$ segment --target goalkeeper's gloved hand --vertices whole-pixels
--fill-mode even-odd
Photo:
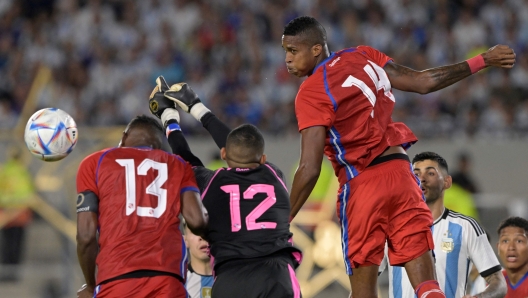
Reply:
[[[179,83],[171,86],[169,90],[164,93],[165,97],[175,102],[180,108],[186,112],[190,113],[193,117],[199,121],[204,115],[210,111],[201,101],[197,95],[187,83]]]
[[[170,108],[174,109],[176,107],[174,102],[164,96],[165,91],[169,90],[169,86],[163,77],[164,76],[159,76],[156,80],[157,85],[153,90],[149,98],[149,106],[150,112],[158,118],[162,119],[162,115],[166,108]]]

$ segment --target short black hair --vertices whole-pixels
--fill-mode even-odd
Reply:
[[[163,127],[161,125],[157,120],[151,117],[144,115],[139,115],[131,120],[127,126],[125,132],[126,134],[130,134],[132,130],[133,131],[137,130],[144,135],[142,143],[143,146],[149,146],[155,149],[161,149],[166,151],[171,153],[171,151],[164,148],[166,144],[166,140]]]
[[[528,233],[528,220],[525,219],[520,217],[509,217],[500,223],[500,224],[497,231],[499,235],[504,228],[511,227],[516,227],[524,229],[525,232]]]
[[[307,41],[311,43],[310,45],[320,44],[324,46],[327,42],[327,38],[326,31],[322,25],[314,18],[309,16],[301,16],[292,20],[285,26],[283,31],[283,35],[292,36],[305,35]]]
[[[230,147],[237,147],[243,150],[238,158],[243,158],[238,162],[257,162],[259,161],[248,160],[244,157],[261,156],[263,155],[265,144],[264,137],[256,126],[249,124],[243,124],[232,130],[228,135],[226,142],[226,149],[228,152]]]
[[[418,162],[426,160],[430,160],[434,161],[438,163],[439,167],[443,169],[448,173],[448,165],[446,161],[443,157],[438,154],[434,152],[427,151],[415,155],[413,159],[412,158],[412,162],[413,166],[416,162]]]
[[[154,130],[152,131],[154,132],[164,134],[164,130],[161,124],[155,119],[151,117],[144,115],[139,115],[137,116],[131,120],[127,126],[127,130],[131,129],[132,128],[140,127],[150,129]]]

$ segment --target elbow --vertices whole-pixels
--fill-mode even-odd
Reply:
[[[86,250],[93,245],[97,244],[96,234],[94,233],[88,233],[78,232],[76,237],[77,245],[78,249],[82,251]]]
[[[416,88],[415,92],[419,94],[424,95],[432,92],[435,91],[432,85],[428,84],[421,84]]]
[[[319,164],[301,163],[297,171],[303,174],[303,175],[306,179],[307,180],[311,182],[315,181],[316,182],[319,177],[321,169],[321,165]]]
[[[500,283],[498,293],[499,293],[497,297],[505,297],[507,293],[508,288],[507,287],[506,280],[503,278]]]
[[[501,272],[498,273],[500,273],[499,278],[494,279],[489,285],[486,291],[484,292],[492,292],[495,294],[494,297],[503,297],[507,294],[507,290],[508,290],[506,281]]]
[[[208,216],[207,212],[204,212],[201,217],[191,221],[186,220],[187,224],[187,225],[193,234],[198,235],[202,237],[204,237],[207,229],[208,223]]]
[[[420,88],[415,92],[422,95],[424,95],[432,92],[432,90],[425,88]]]

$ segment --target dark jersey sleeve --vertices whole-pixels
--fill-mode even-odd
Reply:
[[[200,159],[193,154],[181,130],[174,130],[169,133],[168,137],[168,141],[173,153],[178,155],[182,157],[186,161],[193,166],[204,166]],[[173,124],[177,124],[177,120],[169,120],[167,125]]]
[[[212,112],[208,112],[201,118],[201,122],[203,126],[210,134],[217,145],[220,149],[226,146],[227,137],[231,130],[228,126],[215,116]]]
[[[200,193],[204,193],[205,190],[209,184],[212,178],[214,177],[215,171],[206,168],[202,166],[194,166],[193,169],[198,186],[200,190]]]

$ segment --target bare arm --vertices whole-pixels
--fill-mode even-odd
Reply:
[[[468,62],[465,61],[451,65],[438,67],[425,70],[419,71],[394,63],[387,63],[384,69],[388,76],[392,87],[399,90],[424,94],[439,90],[451,85],[471,75],[472,73]],[[498,45],[491,48],[486,52],[482,54],[486,67],[493,66],[507,69],[512,68],[515,62],[515,54],[512,49],[504,45]]]
[[[185,191],[181,196],[181,211],[186,223],[189,228],[194,234],[199,236],[204,237],[208,222],[208,215],[207,211],[203,205],[201,201],[200,197],[198,193],[193,191]]]
[[[485,291],[474,296],[467,295],[462,298],[471,298],[475,297],[480,298],[502,298],[506,296],[507,290],[506,282],[503,275],[501,271],[498,271],[486,277],[485,278],[486,282],[488,286]]]
[[[77,252],[79,263],[85,278],[88,292],[92,292],[96,284],[95,273],[96,263],[96,259],[98,252],[98,246],[96,236],[98,221],[96,212],[79,212],[77,215]]]
[[[313,126],[305,129],[301,131],[301,155],[299,165],[294,177],[290,197],[291,212],[290,213],[291,218],[294,218],[308,198],[314,187],[320,174],[326,136],[326,128],[323,126]]]

